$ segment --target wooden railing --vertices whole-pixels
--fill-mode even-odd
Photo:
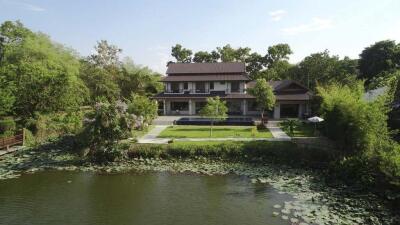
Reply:
[[[0,149],[7,148],[7,149],[11,146],[19,144],[24,144],[24,130],[21,131],[16,134],[16,135],[9,137],[0,138]]]

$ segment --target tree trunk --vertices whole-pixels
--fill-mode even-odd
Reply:
[[[211,120],[210,133],[210,137],[212,137],[212,133],[213,123],[215,121]]]

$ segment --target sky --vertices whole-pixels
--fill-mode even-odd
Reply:
[[[230,43],[234,47],[248,47],[264,56],[269,46],[280,43],[288,43],[293,51],[289,62],[297,63],[310,54],[328,49],[330,53],[341,57],[348,56],[356,59],[364,48],[380,40],[391,39],[400,42],[400,0],[337,0],[333,1],[317,0],[204,0],[200,1],[190,0],[129,0],[0,0],[0,23],[9,20],[19,20],[30,29],[48,34],[53,40],[75,49],[82,57],[91,54],[97,41],[104,39],[123,49],[123,57],[130,56],[135,63],[147,66],[160,73],[165,73],[167,62],[172,59],[170,55],[171,47],[178,43],[194,51],[210,51]]]

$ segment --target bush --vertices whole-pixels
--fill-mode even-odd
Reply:
[[[2,119],[4,120],[0,120],[0,136],[13,136],[16,131],[16,124],[14,120],[12,119]]]
[[[289,142],[278,142],[256,141],[249,142],[176,142],[172,144],[165,145],[153,144],[132,144],[127,153],[129,158],[189,158],[206,157],[212,159],[235,160],[244,161],[248,160],[267,161],[303,165],[314,167],[315,166],[319,167],[323,164],[327,165],[337,154],[331,151],[309,148],[310,149],[299,148],[295,143]]]

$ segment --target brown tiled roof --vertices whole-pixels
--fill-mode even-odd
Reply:
[[[281,80],[279,81],[268,81],[268,82],[274,90],[275,91],[277,91],[283,88],[288,86],[293,83],[296,84],[305,89],[308,90],[308,88],[301,84],[293,80]],[[246,84],[247,88],[251,88],[255,86],[256,81],[251,81]]]
[[[229,63],[170,63],[166,72],[168,74],[220,74],[245,73],[245,64],[240,62],[233,62]]]
[[[250,78],[245,75],[235,75],[237,74],[228,75],[224,74],[226,75],[211,75],[191,76],[182,75],[178,76],[167,76],[162,79],[163,82],[184,81],[248,81],[249,79]]]

